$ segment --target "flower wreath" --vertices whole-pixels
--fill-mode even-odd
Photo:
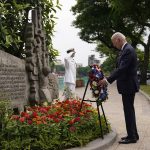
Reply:
[[[107,85],[103,86],[99,85],[99,81],[103,79],[104,77],[103,71],[101,69],[99,65],[93,64],[95,65],[89,66],[91,67],[91,71],[89,73],[90,86],[90,90],[92,90],[92,93],[93,97],[98,98],[97,100],[101,102],[105,101],[108,97],[107,89]]]

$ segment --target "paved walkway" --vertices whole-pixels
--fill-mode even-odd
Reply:
[[[117,144],[121,137],[122,137],[126,135],[126,131],[124,117],[123,108],[122,104],[121,95],[118,94],[115,83],[111,85],[110,85],[108,91],[109,89],[109,98],[103,105],[105,112],[105,113],[111,124],[111,127],[115,129],[118,135],[118,136],[114,144],[107,149],[108,150],[150,150],[150,101],[147,100],[142,94],[138,93],[136,94],[135,101],[135,107],[137,123],[137,126],[139,133],[140,140],[135,144],[129,144],[125,145],[121,144]],[[76,91],[77,95],[82,98],[85,88],[77,88]],[[86,98],[91,98],[91,91],[88,89],[86,93]],[[60,93],[60,97],[62,97],[62,93]]]

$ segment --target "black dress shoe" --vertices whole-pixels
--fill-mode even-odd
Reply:
[[[121,140],[124,140],[130,138],[127,136],[123,137],[121,137]],[[134,139],[139,140],[139,136],[138,136]]]
[[[125,144],[136,143],[138,141],[135,139],[130,139],[129,138],[119,141],[119,144]]]
[[[128,138],[128,136],[124,136],[126,137],[121,137],[121,140],[124,140]]]
[[[139,136],[136,136],[136,139],[139,140]]]

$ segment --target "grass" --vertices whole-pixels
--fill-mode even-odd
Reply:
[[[150,85],[140,85],[140,89],[144,92],[150,96]]]

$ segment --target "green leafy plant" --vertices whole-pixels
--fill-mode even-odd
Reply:
[[[42,22],[46,35],[46,45],[48,49],[50,57],[50,61],[54,61],[55,57],[58,56],[58,51],[53,48],[52,39],[55,24],[56,16],[56,11],[62,6],[59,4],[59,0],[55,1],[43,0],[25,0],[27,1],[21,0],[7,0],[3,1],[0,1],[0,49],[5,51],[22,59],[25,53],[25,45],[24,47],[25,40],[26,24],[29,22],[28,17],[29,11],[34,9],[38,6],[42,8]]]
[[[28,150],[62,150],[68,148],[76,147],[78,146],[82,146],[86,144],[90,141],[100,136],[100,130],[97,112],[91,105],[87,103],[83,103],[82,111],[80,111],[81,102],[78,100],[72,99],[70,100],[62,101],[62,102],[55,100],[51,105],[45,106],[41,106],[27,107],[27,112],[21,112],[20,115],[14,115],[10,116],[10,118],[1,135],[1,140],[0,149],[11,150],[21,149]],[[103,116],[101,116],[103,132],[105,135],[107,132],[107,128]],[[110,129],[110,124],[109,127]]]
[[[11,107],[10,103],[11,105],[10,101],[6,100],[1,100],[0,103],[0,131],[1,131],[5,128],[7,121],[9,117],[12,113],[11,108]]]
[[[63,96],[65,96],[66,99],[71,99],[76,97],[73,96],[75,96],[70,89],[66,86],[64,87]]]

